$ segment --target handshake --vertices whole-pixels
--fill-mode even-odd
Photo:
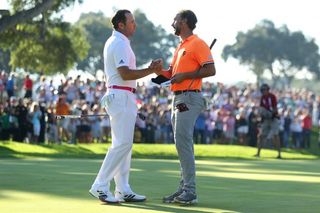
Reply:
[[[149,69],[153,71],[153,73],[157,74],[157,77],[151,79],[152,82],[160,85],[161,86],[166,87],[171,85],[171,80],[162,75],[163,69],[163,60],[161,59],[155,59],[157,60],[153,60],[149,66]]]
[[[163,69],[163,61],[161,58],[159,59],[152,60],[152,61],[149,66],[148,69],[152,70],[152,72],[158,75],[160,75]]]

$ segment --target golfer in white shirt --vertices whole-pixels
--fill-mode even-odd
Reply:
[[[104,51],[104,65],[107,84],[107,92],[101,100],[101,104],[106,110],[110,118],[111,126],[112,144],[107,153],[97,176],[90,190],[90,194],[104,202],[110,203],[127,202],[137,202],[146,200],[146,196],[135,193],[130,186],[129,181],[129,177],[133,140],[134,130],[137,113],[137,109],[135,93],[136,89],[136,79],[141,78],[153,73],[159,73],[162,68],[162,59],[154,60],[147,69],[136,70],[136,60],[135,55],[131,48],[129,39],[134,33],[136,28],[136,24],[133,16],[131,12],[127,10],[118,10],[111,21],[113,25],[114,31],[105,44]],[[113,195],[110,190],[110,182],[113,178],[115,182],[115,194]]]

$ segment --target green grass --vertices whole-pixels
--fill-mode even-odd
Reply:
[[[0,142],[0,158],[33,158],[37,157],[50,158],[94,158],[102,159],[105,155],[107,149],[110,144],[85,144],[71,145],[67,144],[59,145],[35,145],[12,142]],[[256,148],[244,146],[228,145],[195,145],[195,152],[197,159],[225,158],[248,159],[254,159],[253,155],[256,153]],[[172,159],[176,159],[177,156],[174,144],[134,144],[133,149],[133,158]],[[319,157],[318,151],[310,150],[304,150],[284,149],[282,156],[286,159],[318,159]],[[274,158],[277,156],[277,152],[273,150],[263,149],[261,154],[262,158]]]
[[[156,144],[134,144],[133,153],[132,171],[130,177],[131,185],[135,191],[146,194],[148,198],[147,202],[141,203],[126,203],[119,205],[105,205],[90,197],[87,192],[94,179],[104,157],[109,144],[47,145],[35,145],[12,142],[0,142],[0,199],[1,213],[35,213],[39,212],[54,213],[75,212],[79,213],[92,212],[117,212],[121,213],[128,212],[139,213],[149,212],[153,213],[166,212],[190,213],[223,212],[315,212],[320,208],[320,161],[317,149],[305,150],[297,150],[289,149],[283,150],[283,156],[286,160],[276,160],[277,152],[273,150],[262,149],[262,158],[257,159],[252,156],[256,153],[256,148],[228,145],[195,145],[195,150],[197,162],[197,185],[200,204],[193,206],[182,206],[174,204],[167,205],[161,202],[161,197],[175,191],[179,178],[179,165],[174,145]]]
[[[156,213],[167,212],[190,213],[227,212],[257,212],[261,213],[268,212],[288,212],[292,213],[299,212],[318,212],[320,208],[320,160],[279,160],[271,159],[257,160],[235,159],[217,159],[197,160],[197,180],[199,204],[192,206],[182,206],[174,204],[165,204],[161,203],[161,197],[175,190],[179,177],[179,165],[177,160],[169,159],[133,159],[130,179],[131,185],[135,191],[147,195],[147,201],[142,203],[126,203],[118,205],[106,205],[88,195],[87,191],[91,185],[101,164],[102,159],[26,159],[18,159],[9,158],[0,160],[0,204],[2,213],[58,213],[72,212],[81,213],[101,213],[112,212],[122,213],[126,212],[139,213]],[[41,151],[49,151],[45,149]]]

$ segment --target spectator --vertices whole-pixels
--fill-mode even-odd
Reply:
[[[154,120],[156,119],[155,116],[147,116],[146,119],[146,139],[147,143],[154,143],[160,141],[156,139],[156,135],[155,135],[156,133],[157,125],[155,125],[156,121]],[[150,112],[148,113],[151,115],[153,115]],[[159,129],[159,126],[158,127]]]
[[[218,109],[216,111],[217,115],[214,119],[213,117],[214,125],[214,138],[219,142],[221,142],[224,143],[221,141],[224,136],[223,127],[223,118],[222,111]]]
[[[304,111],[302,115],[302,130],[303,128],[302,135],[302,147],[305,148],[310,148],[311,135],[312,127],[312,119],[311,117],[308,109],[304,109]]]
[[[9,140],[10,138],[10,123],[9,118],[10,120],[9,108],[5,107],[1,105],[0,110],[0,121],[1,125],[0,132],[1,133],[0,138],[2,140]]]
[[[78,89],[74,82],[73,83],[71,79],[70,78],[70,82],[69,80],[68,83],[65,89],[66,95],[66,100],[68,104],[70,104],[75,100],[79,99],[79,87]]]
[[[213,143],[214,135],[214,123],[213,119],[210,114],[209,110],[208,109],[205,113],[206,120],[205,121],[205,127],[206,125],[205,130],[206,128],[205,137],[205,143],[207,144],[211,144]]]
[[[292,139],[293,147],[296,148],[302,148],[302,127],[301,112],[300,110],[296,110],[294,114],[293,122],[292,123],[290,127],[292,134]]]
[[[136,127],[138,128],[140,135],[139,133],[140,137],[140,141],[141,143],[145,143],[148,142],[147,139],[147,133],[146,120],[141,118],[140,116],[137,116],[136,123]],[[146,116],[144,115],[143,115],[144,117]]]
[[[23,142],[27,136],[28,120],[28,110],[24,103],[23,99],[19,97],[18,104],[15,108],[15,114],[17,118],[18,122],[18,127],[19,131],[17,133],[16,131],[17,138],[16,136],[16,141],[21,142]]]
[[[60,142],[65,139],[68,141],[70,140],[70,136],[68,132],[69,119],[65,118],[66,119],[58,120],[57,124],[59,136],[59,142]],[[70,110],[69,106],[66,102],[65,100],[65,96],[60,96],[57,103],[56,104],[56,108],[55,108],[57,116],[58,115],[68,115],[70,114]]]
[[[291,133],[291,127],[290,129],[292,121],[291,108],[288,108],[284,113],[283,130],[283,146],[287,148],[289,148],[289,140]]]
[[[254,147],[256,147],[257,143],[258,125],[258,112],[257,107],[254,106],[251,111],[248,118],[248,138],[249,140],[248,145]]]
[[[24,82],[25,95],[24,98],[30,98],[31,100],[32,96],[33,82],[32,80],[31,80],[29,75],[26,75]]]
[[[77,133],[77,139],[79,143],[91,143],[92,141],[92,126],[91,128],[92,123],[91,119],[87,116],[85,115],[89,115],[89,106],[86,104],[84,104],[81,109],[81,115],[85,116],[80,120],[80,125],[78,126]]]
[[[206,143],[205,138],[206,126],[206,122],[205,124],[206,119],[205,114],[202,112],[201,112],[198,117],[195,124],[194,133],[194,143],[199,144],[204,144]]]
[[[33,130],[33,137],[32,142],[36,143],[37,145],[39,138],[40,134],[40,130],[41,126],[40,125],[40,121],[42,114],[38,103],[34,102],[31,111],[32,120]]]
[[[93,107],[93,105],[95,101],[95,91],[93,87],[89,86],[87,91],[85,93],[85,99],[87,104],[91,107]]]
[[[245,111],[242,109],[236,117],[236,128],[238,140],[238,143],[241,145],[247,145],[246,135],[248,134],[248,123],[246,118]]]
[[[13,74],[11,74],[6,84],[6,90],[8,98],[9,100],[12,96],[16,95],[14,94],[15,90],[15,75]]]
[[[111,137],[110,132],[111,134],[110,120],[108,115],[107,115],[103,117],[102,118],[101,122],[100,125],[101,123],[102,133],[102,138],[101,142],[106,143],[107,143],[110,137]]]
[[[47,118],[46,112],[47,114],[46,104],[42,102],[43,103],[39,103],[39,107],[41,112],[40,121],[40,132],[38,140],[38,143],[44,144],[45,143],[46,135],[45,136],[46,132],[46,128],[47,130],[46,126],[47,122],[46,124],[46,116]]]
[[[4,92],[6,88],[7,79],[7,75],[6,75],[5,71],[2,71],[0,74],[0,103],[2,103],[4,98],[3,97]]]
[[[99,115],[100,113],[100,107],[98,105],[94,105],[92,108],[92,115],[96,115],[95,116],[91,116],[89,120],[91,124],[92,136],[92,141],[93,143],[95,139],[97,143],[102,142],[102,139],[101,134],[102,136],[101,126],[100,124],[102,119],[101,118]]]
[[[231,111],[227,110],[226,112],[226,116],[223,119],[223,128],[224,134],[222,142],[224,144],[233,144],[234,135],[235,131],[235,120],[234,116],[233,116]]]
[[[49,143],[61,144],[59,140],[59,138],[57,124],[55,109],[52,103],[51,106],[50,104],[47,111],[47,115],[48,121],[47,119],[48,127],[48,136],[47,138]]]
[[[20,135],[16,134],[19,130],[19,125],[16,110],[18,105],[17,98],[15,96],[11,96],[8,107],[9,107],[9,115],[10,131],[10,135],[12,135],[12,139],[13,141],[17,141],[19,140],[19,136]]]

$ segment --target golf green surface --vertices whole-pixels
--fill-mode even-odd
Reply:
[[[130,180],[133,190],[141,194],[147,195],[147,201],[142,203],[127,203],[112,205],[102,203],[88,194],[89,190],[103,159],[53,159],[47,158],[13,159],[0,159],[0,213],[60,213],[71,212],[82,213],[86,212],[91,213],[109,212],[114,213],[130,212],[134,213],[152,212],[156,213],[165,212],[198,213],[213,212],[293,212],[319,212],[320,206],[320,160],[290,160],[262,159],[255,160],[237,159],[221,159],[197,160],[197,188],[199,204],[191,206],[184,206],[176,204],[163,204],[161,197],[175,191],[179,178],[179,165],[177,160],[145,159],[133,159]]]

